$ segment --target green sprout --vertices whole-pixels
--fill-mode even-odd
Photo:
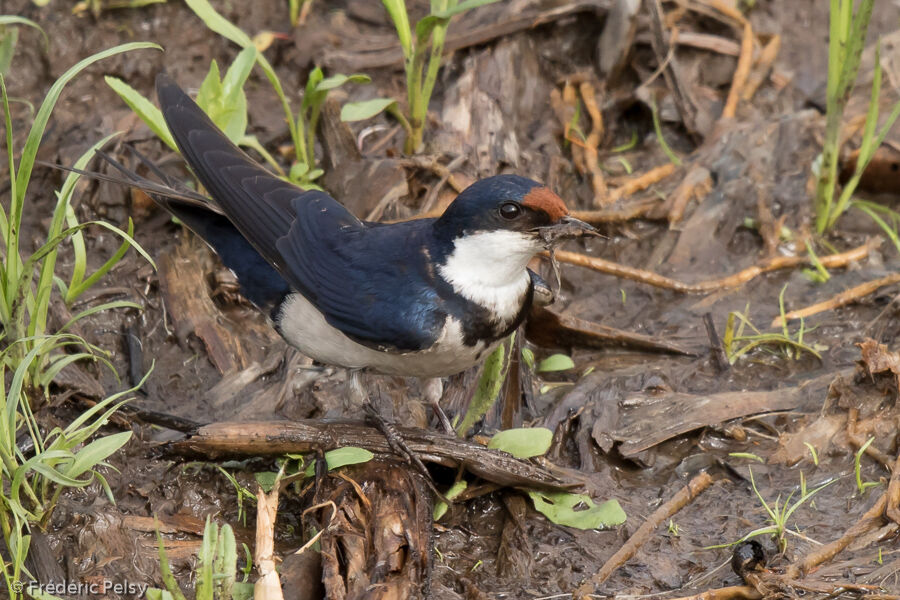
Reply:
[[[874,442],[875,438],[871,437],[859,448],[854,457],[854,467],[855,479],[858,492],[861,496],[867,489],[880,485],[880,482],[870,481],[863,482],[861,474],[861,460],[862,456],[871,444]]]
[[[813,167],[817,180],[814,204],[816,213],[816,230],[821,234],[831,229],[851,204],[852,197],[862,175],[875,152],[900,114],[900,102],[896,103],[882,128],[877,131],[882,70],[880,62],[880,49],[876,47],[874,70],[870,101],[863,130],[863,135],[854,173],[836,198],[837,173],[840,150],[841,125],[844,112],[857,76],[870,20],[875,0],[862,0],[854,13],[852,0],[830,0],[830,23],[826,104],[826,126],[823,150]]]
[[[790,493],[782,505],[780,493],[772,504],[768,503],[758,490],[753,473],[752,468],[748,468],[752,490],[767,514],[767,520],[770,524],[764,527],[753,530],[736,541],[707,547],[709,549],[724,548],[733,546],[760,535],[771,535],[776,542],[781,553],[787,549],[787,535],[792,535],[808,541],[807,537],[798,532],[792,530],[787,527],[788,522],[795,511],[820,491],[837,480],[832,480],[810,491],[805,491],[805,482],[803,482],[800,498],[791,503],[794,492]]]
[[[69,307],[121,260],[131,246],[153,265],[152,259],[133,239],[133,224],[129,221],[127,232],[101,220],[78,223],[71,202],[78,176],[71,172],[58,192],[45,243],[29,255],[23,255],[20,246],[23,211],[38,148],[53,109],[66,84],[81,71],[101,59],[131,50],[160,47],[150,43],[131,43],[109,49],[84,59],[66,71],[51,87],[36,114],[21,153],[16,151],[5,81],[0,75],[0,89],[6,132],[6,149],[10,179],[10,201],[8,212],[0,206],[0,315],[0,338],[10,350],[3,355],[5,366],[14,371],[33,349],[40,348],[28,365],[25,387],[45,387],[62,368],[76,360],[97,358],[102,352],[82,339],[69,335],[62,339],[47,334],[51,299],[56,289]],[[117,251],[94,272],[88,274],[83,230],[90,226],[103,227],[124,240]],[[133,302],[116,301],[94,306],[76,315],[56,333],[64,333],[81,319],[100,311],[117,308],[141,308]],[[67,280],[57,271],[57,258],[60,246],[68,240],[74,248],[74,264]],[[109,140],[111,135],[93,145],[76,162],[75,167],[84,168],[97,149]],[[82,351],[61,353],[63,347],[74,350],[75,341]],[[16,154],[21,154],[17,165],[15,161]]]
[[[786,312],[784,306],[784,295],[787,286],[785,284],[779,295],[779,309],[781,317],[782,327],[781,332],[763,332],[753,325],[746,314],[749,309],[749,304],[743,312],[733,311],[729,313],[723,337],[723,345],[730,364],[734,364],[740,357],[757,348],[773,346],[780,349],[783,355],[794,360],[798,359],[800,354],[806,352],[821,360],[821,355],[818,346],[805,343],[804,336],[807,330],[802,319],[796,333],[791,333],[787,325]],[[748,326],[755,333],[747,335],[743,333]]]
[[[227,524],[220,527],[207,517],[197,563],[191,578],[195,581],[194,588],[196,598],[212,600],[248,600],[253,598],[254,585],[246,581],[246,570],[244,581],[237,581],[237,546],[232,528]],[[161,535],[157,526],[156,532],[161,573],[165,589],[149,588],[146,592],[147,600],[185,600],[185,596],[172,573]]]
[[[411,27],[404,0],[382,0],[385,7],[395,27],[405,61],[408,109],[408,117],[398,111],[395,100],[381,99],[381,110],[389,110],[403,125],[407,135],[404,150],[408,155],[417,152],[422,144],[428,107],[442,59],[443,49],[451,17],[477,7],[495,2],[496,0],[431,0],[430,13],[415,24],[415,29]],[[374,109],[379,104],[371,104]]]
[[[322,171],[316,168],[315,145],[315,133],[321,109],[330,91],[346,83],[369,83],[370,77],[360,74],[348,75],[338,74],[325,78],[320,68],[316,68],[309,75],[305,89],[305,93],[300,109],[295,114],[281,82],[271,63],[256,48],[251,37],[216,11],[207,0],[186,0],[187,4],[209,29],[231,41],[244,49],[234,63],[242,65],[239,74],[250,67],[243,64],[244,51],[260,67],[280,101],[294,149],[294,162],[286,175],[287,179],[303,187],[317,189],[313,181],[321,175]],[[242,138],[244,143],[258,152],[280,174],[284,175],[283,171],[258,143]],[[244,93],[233,86],[223,90],[238,98],[232,102],[239,102]],[[234,111],[246,121],[246,106],[241,110]],[[243,86],[244,76],[238,87]]]

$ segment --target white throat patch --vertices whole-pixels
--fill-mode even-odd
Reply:
[[[439,268],[440,275],[453,286],[454,290],[465,298],[482,306],[499,316],[501,320],[510,320],[516,316],[522,307],[522,302],[530,284],[530,277],[526,269],[528,261],[543,248],[536,238],[523,233],[501,230],[475,233],[455,239],[453,251]]]

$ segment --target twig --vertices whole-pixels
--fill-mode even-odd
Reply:
[[[756,63],[745,84],[741,93],[741,99],[748,101],[752,99],[760,85],[764,82],[768,75],[780,50],[781,40],[781,36],[776,33],[762,49],[756,61]]]
[[[762,598],[762,594],[752,586],[743,585],[745,586],[731,586],[709,590],[700,594],[672,599],[673,600],[758,600]]]
[[[803,318],[823,312],[841,307],[870,294],[885,286],[900,282],[900,273],[894,273],[884,277],[858,285],[842,292],[826,300],[801,309],[791,311],[782,316],[777,317],[772,323],[771,327],[778,327],[790,320]]]
[[[661,524],[684,507],[711,485],[714,479],[706,472],[701,472],[669,500],[658,508],[637,530],[615,554],[589,579],[583,581],[573,594],[573,600],[581,600],[587,598],[620,567],[633,557],[644,543],[648,540],[655,529]]]
[[[798,578],[824,562],[830,560],[861,536],[881,526],[887,502],[887,492],[885,492],[862,517],[839,538],[812,551],[789,567],[786,572],[787,577],[793,579]]]
[[[592,130],[585,140],[584,151],[584,157],[585,165],[591,175],[591,182],[594,195],[594,204],[601,207],[610,203],[605,177],[599,164],[598,153],[598,148],[604,134],[604,124],[602,114],[598,106],[596,98],[596,91],[591,83],[585,81],[580,84],[579,89],[583,102],[592,122]]]
[[[392,455],[392,451],[383,434],[375,428],[348,421],[298,420],[294,421],[250,422],[224,422],[206,425],[187,438],[164,444],[161,450],[184,456],[204,456],[210,458],[241,456],[272,456],[332,449],[347,446],[359,446],[378,454]],[[476,443],[438,432],[406,427],[397,427],[406,444],[424,462],[435,463],[454,468],[464,465],[467,470],[485,479],[505,486],[563,490],[578,486],[579,482],[556,476],[526,460],[517,459],[506,453],[486,448]]]
[[[676,170],[676,165],[672,163],[666,163],[634,177],[624,182],[621,186],[610,192],[610,200],[613,202],[647,188],[672,174]]]
[[[777,256],[727,277],[690,284],[669,278],[652,272],[623,265],[597,257],[593,257],[578,253],[558,250],[555,255],[560,262],[586,267],[603,273],[665,289],[691,294],[703,294],[737,287],[764,273],[809,264],[811,260],[806,256]],[[866,257],[875,248],[881,243],[880,238],[872,238],[866,244],[842,253],[820,257],[821,264],[827,268],[838,268]]]
[[[627,204],[622,204],[612,207],[603,209],[593,210],[572,211],[572,216],[593,225],[605,223],[612,223],[623,222],[646,216],[650,218],[654,218],[652,212],[662,204],[660,200],[656,198],[651,198],[633,201]]]
[[[721,118],[726,119],[734,118],[739,100],[741,96],[743,88],[748,78],[752,64],[754,40],[753,30],[750,22],[745,20],[743,24],[743,33],[742,37],[741,50],[730,90],[725,103]]]
[[[696,165],[691,167],[680,184],[676,188],[666,202],[669,208],[667,218],[670,225],[680,222],[689,203],[692,198],[696,198],[700,203],[712,189],[713,183],[710,171],[700,165]]]

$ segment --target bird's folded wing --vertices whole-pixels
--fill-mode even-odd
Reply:
[[[285,279],[323,313],[329,323],[360,343],[386,350],[409,351],[421,350],[431,344],[443,322],[427,299],[429,288],[421,285],[421,276],[406,277],[394,270],[403,266],[379,259],[373,253],[384,255],[383,250],[365,239],[367,234],[382,228],[370,228],[325,192],[304,190],[271,174],[234,145],[184,91],[165,74],[157,77],[157,91],[164,117],[180,150],[198,178],[229,219],[264,258],[276,267]]]

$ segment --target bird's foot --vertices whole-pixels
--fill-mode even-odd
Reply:
[[[428,470],[419,458],[409,447],[393,423],[384,418],[370,401],[366,401],[364,405],[367,415],[385,437],[391,450],[396,454],[406,459],[409,464],[424,477],[426,483],[435,495],[442,501],[449,505],[452,503],[436,487]]]

